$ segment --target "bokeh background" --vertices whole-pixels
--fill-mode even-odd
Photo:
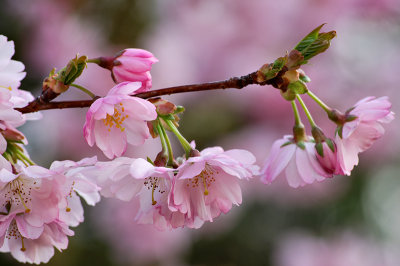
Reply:
[[[293,48],[299,39],[321,23],[327,23],[325,30],[337,30],[337,35],[328,51],[316,57],[304,69],[312,80],[308,87],[328,104],[344,111],[362,97],[388,95],[393,103],[393,111],[399,114],[400,4],[399,0],[245,0],[114,0],[3,0],[0,10],[0,32],[16,42],[16,59],[25,63],[27,75],[21,87],[38,95],[41,82],[54,66],[59,70],[77,53],[94,57],[113,54],[127,46],[150,50],[161,61],[153,66],[153,88],[220,80],[249,73]],[[338,177],[299,189],[290,189],[283,178],[269,186],[262,185],[257,179],[243,184],[243,205],[196,230],[181,229],[169,232],[159,232],[148,226],[132,223],[137,207],[134,203],[124,203],[114,200],[104,200],[94,208],[86,208],[85,222],[76,228],[68,249],[54,256],[48,265],[204,265],[355,266],[400,266],[400,143],[398,135],[400,125],[395,119],[387,128],[386,135],[359,158],[361,162],[350,177]],[[252,86],[240,91],[232,90],[186,94],[166,97],[175,103],[187,107],[181,125],[184,136],[195,141],[200,149],[214,145],[230,148],[244,148],[253,152],[261,166],[274,140],[291,132],[293,118],[290,106],[273,87]],[[43,121],[27,123],[22,130],[28,136],[30,156],[38,163],[48,167],[53,160],[78,159],[96,154],[103,159],[96,149],[87,147],[82,136],[85,110],[43,111]],[[113,84],[107,71],[91,65],[78,82],[100,95],[105,93]],[[306,101],[319,125],[331,136],[334,128],[315,103]],[[153,156],[160,150],[158,141],[149,141],[144,147],[128,150],[130,156]],[[8,254],[0,254],[0,265],[20,265]],[[71,89],[62,99],[78,99],[86,96]]]

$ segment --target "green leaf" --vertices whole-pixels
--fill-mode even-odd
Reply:
[[[298,52],[302,52],[305,49],[318,38],[319,32],[321,28],[326,24],[324,23],[316,28],[312,31],[298,43],[294,49],[300,51]]]
[[[270,64],[265,67],[261,68],[260,70],[264,75],[267,81],[277,76],[278,74],[282,69],[285,65],[287,61],[287,56],[284,57],[280,57],[273,62],[275,63]]]
[[[336,36],[336,32],[332,31],[325,33],[319,33],[320,29],[326,24],[322,24],[311,32],[304,38],[298,43],[294,49],[298,51],[303,55],[304,59],[300,64],[307,64],[308,60],[317,55],[323,52],[328,49],[330,45],[330,41]]]
[[[289,90],[296,94],[303,94],[308,92],[308,89],[306,85],[303,81],[299,80],[289,83],[288,87],[288,91]]]
[[[86,56],[82,56],[78,58],[78,56],[77,56],[69,62],[68,65],[61,70],[57,79],[61,81],[63,84],[68,85],[72,84],[82,73],[87,64],[87,58]]]
[[[302,51],[300,52],[304,55],[304,60],[307,61],[313,57],[325,51],[329,48],[331,39],[332,39],[336,36],[336,32],[334,31],[329,31],[331,32],[323,33],[319,34],[318,38]]]

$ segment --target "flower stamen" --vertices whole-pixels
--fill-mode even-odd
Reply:
[[[120,104],[121,108],[120,110],[115,107],[114,106],[114,111],[113,115],[111,115],[107,114],[107,117],[104,119],[103,120],[104,125],[109,127],[108,130],[110,132],[112,127],[114,127],[114,126],[119,129],[120,129],[122,133],[125,129],[122,125],[125,119],[129,117],[128,115],[124,115],[125,110],[121,102]]]

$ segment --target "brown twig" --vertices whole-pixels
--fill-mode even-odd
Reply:
[[[231,78],[227,80],[215,82],[188,85],[178,86],[154,90],[134,95],[135,97],[139,97],[145,99],[166,95],[188,92],[201,91],[232,88],[241,89],[249,85],[254,84],[263,85],[270,84],[274,85],[274,79],[269,80],[266,82],[257,82],[257,72],[254,72],[247,75],[241,77],[237,77]],[[29,113],[44,110],[54,109],[77,108],[89,107],[95,100],[67,101],[43,102],[38,96],[38,98],[29,103],[28,105],[22,108],[15,109],[23,113]]]

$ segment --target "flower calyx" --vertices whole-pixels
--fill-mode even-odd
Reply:
[[[304,150],[305,148],[305,144],[303,143],[308,141],[308,138],[306,134],[305,128],[303,124],[298,124],[293,127],[293,140],[295,144],[299,147]]]
[[[312,133],[312,135],[315,141],[315,148],[318,154],[322,157],[324,157],[324,151],[323,142],[324,142],[328,145],[329,149],[333,152],[335,152],[335,146],[334,141],[326,137],[322,130],[318,127],[317,126],[313,126],[311,131]]]
[[[179,122],[180,118],[179,118],[178,114],[184,112],[185,108],[182,106],[177,106],[174,104],[168,101],[161,98],[152,98],[148,101],[155,105],[157,114],[161,118],[160,121],[161,122],[163,127],[168,130],[171,131],[170,127],[166,124],[164,120],[170,120],[177,127],[179,127]],[[154,122],[152,126],[156,126],[154,124]]]

